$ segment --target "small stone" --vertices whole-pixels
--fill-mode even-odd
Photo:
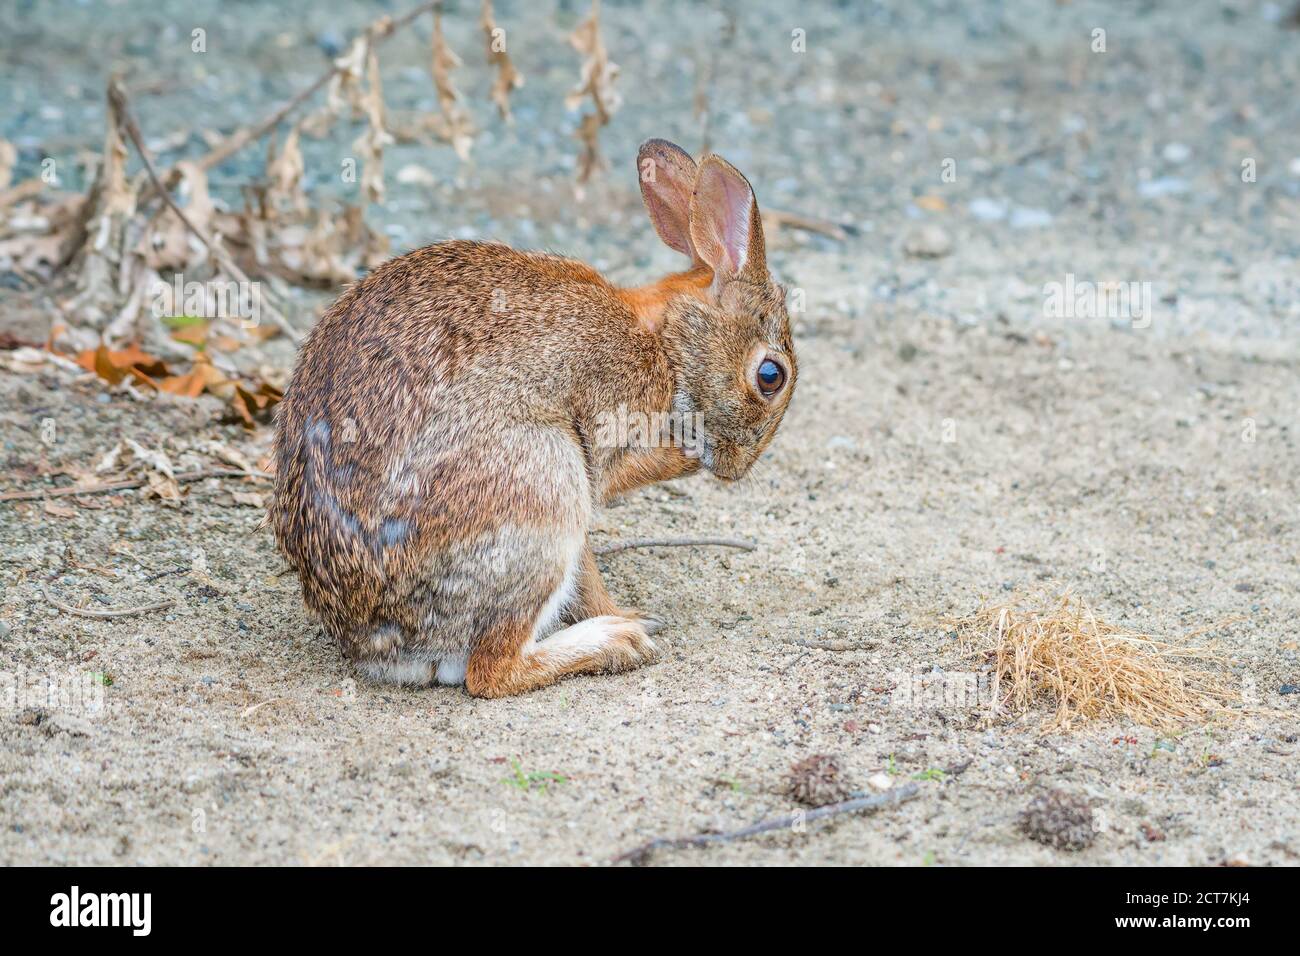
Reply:
[[[1300,694],[1300,686],[1289,684],[1283,684],[1279,689],[1279,693],[1282,695],[1289,695]]]
[[[892,788],[893,784],[893,779],[887,774],[882,772],[875,774],[868,778],[867,783],[868,787],[877,792],[883,792]]]
[[[1177,142],[1170,142],[1163,148],[1162,155],[1166,161],[1173,164],[1179,164],[1184,162],[1191,157],[1191,149],[1183,143]]]
[[[1162,177],[1138,183],[1137,193],[1143,198],[1161,198],[1166,196],[1177,195],[1187,192],[1190,187],[1188,182],[1184,179],[1176,177]]]
[[[907,255],[919,258],[938,258],[948,255],[952,250],[952,240],[944,228],[932,223],[926,223],[912,230],[905,239],[903,248]]]
[[[971,201],[968,208],[971,215],[978,220],[988,222],[999,221],[1005,218],[1007,214],[1007,208],[1006,204],[997,200],[985,197],[979,197]]]
[[[1012,211],[1008,224],[1012,229],[1032,229],[1049,227],[1053,221],[1052,214],[1045,210],[1033,208],[1022,208],[1018,207]]]

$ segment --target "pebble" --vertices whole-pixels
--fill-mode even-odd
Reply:
[[[1052,225],[1053,217],[1051,213],[1045,210],[1033,208],[1022,208],[1018,207],[1011,212],[1009,226],[1014,229],[1031,229],[1042,228]]]
[[[986,197],[981,197],[972,200],[968,208],[971,215],[978,220],[988,222],[999,221],[1005,218],[1007,214],[1007,207],[1005,203]]]
[[[952,239],[943,228],[933,223],[926,223],[912,230],[904,240],[904,251],[911,256],[921,258],[937,258],[948,255],[952,250]]]
[[[1278,691],[1282,695],[1289,695],[1300,694],[1300,686],[1289,684],[1283,684]]]
[[[1191,151],[1189,147],[1182,143],[1178,142],[1169,142],[1164,148],[1162,152],[1163,158],[1168,162],[1174,164],[1179,164],[1184,162],[1191,157]]]
[[[10,632],[9,625],[0,619],[0,640],[3,640],[7,638]]]
[[[893,784],[892,778],[883,772],[870,776],[867,780],[867,785],[873,790],[877,792],[883,792],[892,788]]]
[[[1158,198],[1185,193],[1190,188],[1187,180],[1177,177],[1162,177],[1145,181],[1138,184],[1137,191],[1142,198]]]

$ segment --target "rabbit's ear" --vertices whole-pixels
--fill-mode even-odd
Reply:
[[[767,280],[767,270],[761,217],[750,183],[736,168],[718,156],[710,155],[699,164],[690,211],[690,233],[699,258],[713,270],[715,288],[725,279],[743,277],[760,282]]]
[[[638,153],[638,175],[643,201],[657,233],[663,242],[671,248],[699,262],[692,242],[689,223],[690,207],[696,172],[696,163],[683,149],[662,139],[651,139],[642,144]]]

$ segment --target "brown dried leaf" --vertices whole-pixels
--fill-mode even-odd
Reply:
[[[300,147],[300,126],[293,126],[281,149],[275,151],[274,140],[268,148],[266,174],[269,184],[265,198],[268,212],[290,211],[299,217],[307,211],[308,205],[302,186],[305,166]]]
[[[160,389],[170,394],[196,398],[205,390],[209,391],[222,397],[228,397],[233,393],[235,386],[234,382],[212,364],[205,355],[200,354],[196,359],[192,370],[184,375],[170,376],[157,383]]]
[[[490,66],[495,67],[497,72],[491,92],[491,98],[498,108],[501,117],[508,123],[513,123],[513,117],[510,109],[509,98],[511,91],[522,86],[524,81],[511,60],[506,49],[506,31],[495,23],[492,0],[483,0],[482,12],[480,21],[486,40],[487,55]]]
[[[270,411],[283,397],[283,393],[269,384],[263,383],[254,391],[249,391],[241,385],[236,387],[230,403],[244,427],[251,430],[255,428],[257,420],[270,421]]]
[[[121,350],[111,350],[101,344],[97,349],[84,351],[76,357],[77,364],[88,371],[94,372],[110,384],[117,385],[135,371],[147,377],[153,378],[169,374],[165,363],[145,352],[135,345],[131,345]]]
[[[174,329],[170,333],[172,339],[199,347],[206,346],[211,329],[211,324],[207,321],[200,321]]]
[[[77,516],[76,509],[63,505],[59,504],[52,500],[46,499],[43,508],[45,514],[57,517],[66,518],[72,518]]]
[[[187,270],[207,259],[208,251],[192,231],[170,207],[166,207],[159,215],[151,228],[142,234],[135,251],[150,269],[160,272]],[[194,162],[183,161],[177,163],[175,168],[181,177],[177,201],[191,224],[205,235],[209,235],[214,208],[209,192],[206,173]]]
[[[367,87],[362,102],[367,119],[367,130],[355,141],[354,146],[361,155],[363,171],[361,181],[362,193],[369,202],[383,203],[385,188],[383,170],[383,148],[395,141],[385,128],[384,107],[378,58],[372,44],[367,62]]]
[[[574,31],[569,38],[571,45],[586,58],[582,62],[580,83],[566,96],[566,105],[570,110],[579,108],[585,98],[590,97],[595,110],[584,115],[575,135],[583,147],[578,166],[578,183],[584,183],[605,164],[599,152],[598,134],[601,129],[621,106],[623,100],[614,86],[620,68],[609,60],[600,33],[599,0],[593,0],[591,14]]]
[[[440,115],[432,126],[438,136],[452,145],[459,158],[463,161],[468,160],[473,143],[473,124],[460,104],[461,96],[451,79],[451,71],[462,66],[462,61],[446,43],[442,27],[441,12],[435,10],[432,46],[432,59],[431,70],[440,106]]]
[[[147,474],[146,479],[145,498],[156,497],[166,502],[178,502],[182,496],[181,488],[178,482],[173,478],[156,471],[152,471]]]

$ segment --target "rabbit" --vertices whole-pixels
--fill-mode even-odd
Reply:
[[[620,289],[580,261],[490,243],[455,239],[393,258],[344,291],[305,339],[277,417],[276,484],[270,519],[279,547],[299,576],[305,603],[359,673],[377,681],[409,685],[463,685],[470,695],[496,699],[541,688],[569,675],[625,671],[655,658],[657,620],[615,605],[605,587],[588,539],[595,509],[633,488],[706,471],[727,482],[741,478],[773,439],[794,391],[797,369],[784,291],[768,273],[759,208],[747,178],[716,154],[696,162],[675,144],[651,139],[637,153],[643,201],[659,238],[692,261],[689,268],[646,286]],[[633,441],[611,440],[611,417],[653,422]],[[693,442],[663,440],[666,422],[699,421]]]

